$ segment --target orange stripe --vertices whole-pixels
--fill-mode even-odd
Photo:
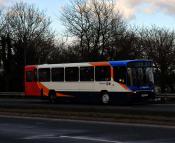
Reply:
[[[62,93],[58,93],[57,91],[56,96],[63,97],[72,97],[74,96],[64,94]]]
[[[89,63],[93,66],[109,66],[111,65],[107,62],[91,62]]]
[[[62,93],[56,93],[57,96],[62,97],[69,96]]]
[[[120,86],[124,88],[124,89],[128,91],[129,90],[127,86],[125,84],[119,83]]]
[[[43,94],[44,96],[48,96],[49,92],[49,89],[45,86],[39,82],[37,82],[37,84],[39,88],[39,89],[43,89]]]
[[[49,94],[49,89],[41,83],[39,82],[37,82],[37,84],[40,90],[43,89],[43,92],[44,96],[48,96]],[[70,97],[70,95],[66,95],[62,93],[56,93],[56,96],[63,97]]]

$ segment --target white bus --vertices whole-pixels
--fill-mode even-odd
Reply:
[[[154,87],[153,68],[153,64],[151,60],[126,60],[122,61],[117,61],[97,62],[77,63],[55,64],[34,65],[26,66],[25,69],[25,96],[37,96],[48,97],[51,102],[55,102],[55,100],[63,97],[77,99],[75,100],[99,101],[104,104],[110,103],[114,101],[126,101],[136,99],[148,99],[154,97]]]

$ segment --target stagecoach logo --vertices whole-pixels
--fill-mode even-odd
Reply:
[[[109,82],[100,82],[99,84],[111,85],[111,83]]]

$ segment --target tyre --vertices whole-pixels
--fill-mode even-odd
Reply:
[[[49,102],[52,104],[56,103],[56,92],[55,91],[51,91],[49,94]]]
[[[109,104],[110,102],[110,97],[108,93],[107,92],[103,92],[105,93],[102,93],[101,100],[102,104]]]

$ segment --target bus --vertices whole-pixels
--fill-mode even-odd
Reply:
[[[130,60],[114,61],[96,62],[76,63],[54,64],[32,65],[25,66],[25,96],[30,96],[47,97],[52,104],[56,99],[67,98],[78,100],[91,101],[96,101],[100,102],[104,104],[108,104],[117,101],[124,101],[145,100],[149,99],[154,98],[154,87],[153,66],[153,62],[150,60],[139,59],[141,60]]]

